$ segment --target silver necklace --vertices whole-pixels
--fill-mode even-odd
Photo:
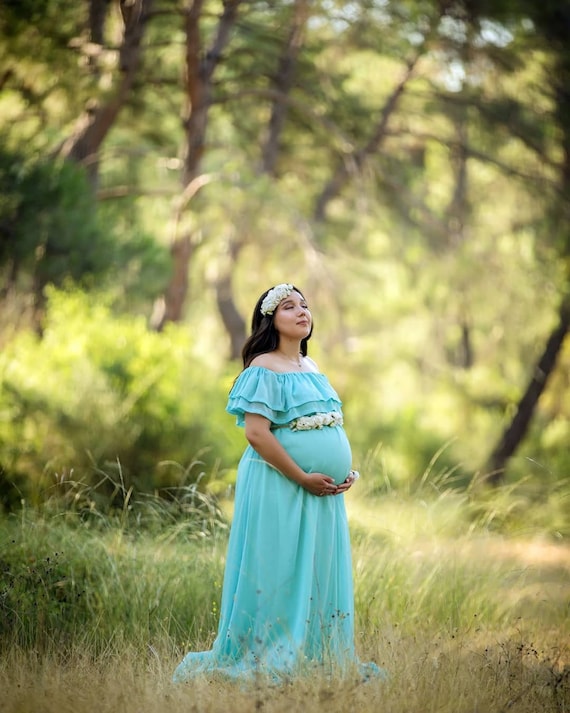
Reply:
[[[279,350],[283,357],[288,361],[294,364],[299,368],[302,368],[301,357],[300,353],[296,359],[290,357],[285,354],[280,350]]]

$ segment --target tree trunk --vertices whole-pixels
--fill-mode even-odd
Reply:
[[[219,20],[216,33],[210,48],[205,52],[202,43],[200,25],[203,13],[204,0],[192,0],[186,14],[185,27],[186,44],[185,49],[185,84],[187,105],[184,123],[186,139],[182,184],[183,196],[194,183],[200,180],[200,168],[205,149],[209,112],[212,102],[212,86],[214,72],[221,60],[222,53],[229,41],[231,30],[237,19],[238,8],[243,0],[225,0],[223,12]],[[188,276],[191,258],[195,249],[192,236],[186,229],[178,230],[183,213],[189,202],[187,198],[182,200],[176,211],[175,230],[171,246],[173,262],[172,277],[165,293],[156,304],[151,322],[157,330],[162,330],[167,321],[178,322],[182,319],[189,288]]]
[[[568,23],[561,22],[554,5],[537,5],[535,18],[545,38],[556,53],[555,70],[548,77],[552,93],[556,100],[555,114],[561,134],[562,154],[559,183],[558,200],[552,208],[552,221],[555,226],[554,232],[558,234],[560,257],[565,268],[566,284],[559,311],[558,324],[552,332],[525,393],[519,403],[514,418],[490,456],[487,466],[490,472],[489,481],[495,485],[503,479],[506,464],[524,437],[539,399],[554,368],[565,338],[570,330],[570,228],[570,102],[570,55],[568,51],[569,28]]]
[[[209,112],[212,102],[212,86],[213,76],[230,37],[231,31],[237,19],[238,8],[243,0],[225,0],[224,9],[219,21],[216,34],[210,48],[204,54],[201,40],[200,23],[203,11],[204,0],[194,0],[187,13],[185,26],[186,42],[186,91],[187,105],[185,125],[186,141],[183,182],[184,187],[198,175],[205,148]]]
[[[90,41],[95,44],[103,45],[104,41],[104,30],[108,7],[110,3],[110,0],[90,0],[89,5],[89,27]]]
[[[287,98],[294,84],[296,63],[302,44],[302,37],[309,13],[309,0],[296,0],[292,9],[292,18],[288,36],[279,58],[273,85],[274,91],[271,111],[266,138],[262,149],[261,172],[275,177],[281,136],[286,120],[288,107]],[[246,324],[236,305],[233,294],[233,282],[232,277],[239,253],[246,243],[240,239],[231,241],[228,255],[229,263],[224,268],[215,283],[216,299],[219,313],[230,340],[230,360],[239,359],[246,337]]]
[[[120,6],[124,27],[122,42],[119,51],[119,67],[120,75],[114,91],[107,101],[101,104],[95,101],[89,103],[73,134],[61,147],[60,154],[64,157],[84,165],[95,190],[97,186],[99,151],[105,139],[116,120],[128,97],[135,80],[142,56],[142,42],[146,24],[153,0],[120,0]],[[101,2],[92,2],[91,11],[95,15],[90,18],[93,32],[97,33],[102,32],[104,20],[100,16],[104,8]]]
[[[216,297],[218,309],[225,328],[230,338],[230,360],[236,360],[240,358],[242,349],[246,339],[246,327],[244,319],[236,308],[233,296],[231,274],[227,273],[216,281]]]
[[[275,176],[281,136],[285,123],[289,104],[284,100],[289,94],[294,84],[295,72],[298,56],[302,46],[302,38],[309,14],[309,0],[296,0],[292,9],[292,21],[287,41],[279,58],[277,70],[273,85],[276,92],[276,97],[272,104],[271,115],[269,120],[267,137],[263,147],[262,156],[262,172]]]
[[[467,148],[468,144],[467,125],[464,116],[459,115],[454,122],[458,140],[450,147],[451,159],[455,181],[453,194],[446,211],[449,239],[452,247],[458,247],[465,239],[465,227],[469,213],[468,192],[468,162],[469,156]]]
[[[561,304],[558,323],[548,338],[544,351],[536,366],[532,377],[523,396],[519,402],[516,413],[489,458],[486,469],[489,474],[488,481],[492,484],[498,484],[504,477],[505,468],[508,460],[514,453],[526,435],[529,425],[539,399],[545,388],[549,377],[553,371],[565,338],[570,329],[570,298],[566,298]]]
[[[215,286],[217,306],[225,328],[230,338],[230,360],[240,359],[242,349],[246,339],[246,323],[236,307],[233,297],[233,290],[232,279],[235,265],[241,250],[246,244],[242,241],[232,240],[229,247],[229,261],[221,275],[217,278]]]

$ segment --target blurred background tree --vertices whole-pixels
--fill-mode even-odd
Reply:
[[[0,395],[0,462],[5,483],[43,483],[73,468],[87,479],[122,462],[122,476],[146,490],[201,471],[187,468],[200,455],[213,488],[229,483],[242,444],[222,410],[257,295],[270,284],[291,280],[306,289],[317,321],[313,353],[341,391],[357,465],[364,465],[379,488],[418,482],[437,453],[437,467],[464,484],[482,476],[491,481],[528,478],[535,492],[568,474],[570,434],[568,324],[569,245],[569,2],[457,2],[302,0],[86,0],[71,5],[57,0],[5,2],[0,10],[0,129],[2,133],[0,221],[1,320]],[[168,470],[158,464],[174,460],[181,467]]]

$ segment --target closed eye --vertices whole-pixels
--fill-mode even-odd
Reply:
[[[282,302],[281,307],[283,309],[292,309],[296,307],[295,303],[291,301],[287,301],[283,303]],[[298,305],[300,306],[304,309],[309,310],[309,308],[307,304],[303,302]]]

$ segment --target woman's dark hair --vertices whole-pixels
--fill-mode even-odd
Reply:
[[[264,299],[273,288],[270,288],[261,295],[255,306],[252,317],[251,324],[251,334],[245,343],[242,352],[242,356],[244,368],[247,368],[255,357],[261,354],[273,351],[278,347],[279,341],[279,335],[274,325],[274,319],[275,313],[263,315],[261,312],[261,305]],[[300,346],[302,355],[306,356],[308,352],[307,347],[307,343],[312,334],[313,328],[311,325],[311,331],[308,336],[303,339]],[[297,287],[293,286],[293,290],[300,294],[304,300],[304,295]]]

